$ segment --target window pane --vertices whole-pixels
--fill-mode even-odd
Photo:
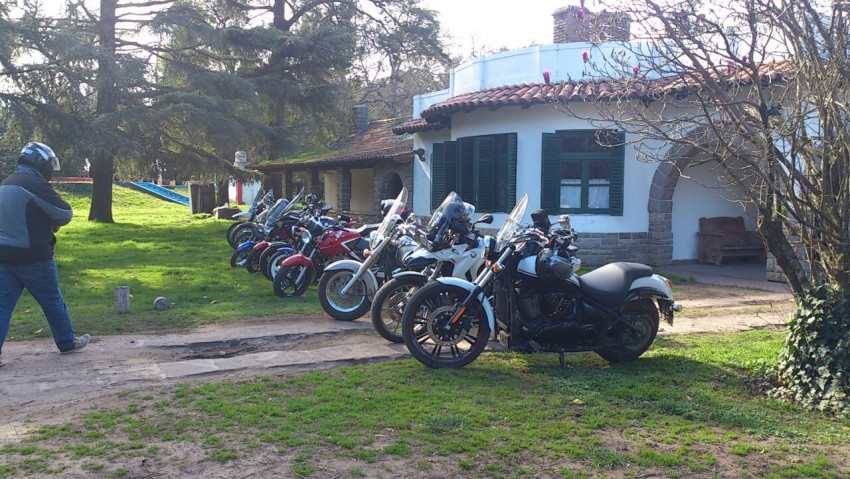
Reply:
[[[604,160],[606,161],[593,161],[589,162],[589,179],[609,179],[611,175],[610,161]]]
[[[581,169],[581,163],[574,161],[565,161],[561,163],[561,179],[581,179],[582,175]]]
[[[561,152],[585,152],[587,149],[587,138],[583,136],[571,135],[566,135],[562,137],[561,144]]]
[[[608,209],[610,206],[609,196],[610,184],[608,180],[590,180],[588,190],[588,207],[591,208]]]
[[[581,208],[581,195],[582,191],[580,178],[575,180],[561,180],[561,195],[560,204],[561,208]]]

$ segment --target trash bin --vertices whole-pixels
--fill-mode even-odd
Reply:
[[[215,207],[215,189],[213,184],[195,183],[191,182],[188,184],[189,190],[189,197],[191,214],[196,214],[203,213],[212,214],[213,210]]]

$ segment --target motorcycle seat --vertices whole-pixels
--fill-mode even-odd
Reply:
[[[583,294],[597,301],[610,307],[617,307],[625,301],[630,287],[634,280],[653,275],[652,267],[643,264],[624,262],[617,262],[608,264],[578,277]]]

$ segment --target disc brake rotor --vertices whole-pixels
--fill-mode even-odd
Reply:
[[[435,309],[427,316],[427,329],[430,336],[434,342],[442,346],[453,346],[458,344],[462,338],[463,322],[459,321],[453,325],[449,324],[451,318],[458,309],[454,306],[447,305]]]

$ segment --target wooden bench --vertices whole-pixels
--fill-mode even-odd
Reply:
[[[753,232],[745,230],[743,217],[699,217],[698,248],[699,262],[720,265],[724,259],[735,257],[755,257],[763,261],[765,257],[765,249],[764,244],[760,236]]]

